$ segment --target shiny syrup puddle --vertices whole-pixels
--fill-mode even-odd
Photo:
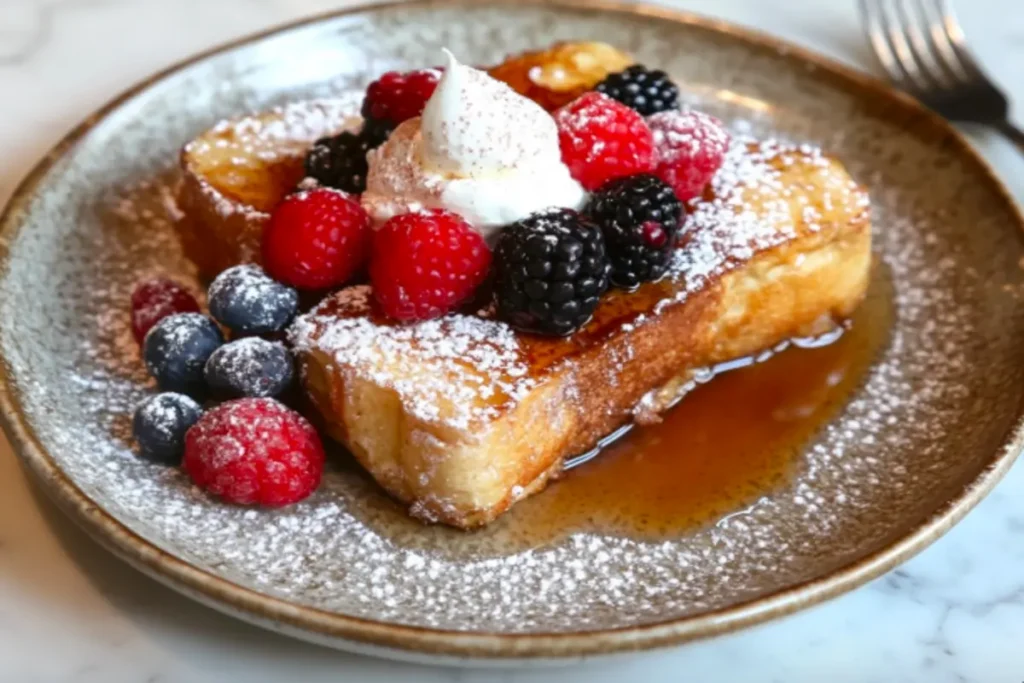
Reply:
[[[542,493],[521,502],[495,523],[506,533],[532,545],[565,533],[584,531],[655,540],[672,538],[742,510],[762,496],[787,484],[798,473],[805,447],[861,385],[870,366],[888,340],[893,313],[891,289],[885,268],[876,268],[868,295],[841,335],[817,345],[795,343],[763,360],[747,359],[722,369],[711,381],[698,385],[655,425],[637,426],[583,463],[573,467]]]
[[[458,556],[504,554],[548,545],[570,534],[584,532],[654,541],[673,539],[747,508],[760,498],[789,484],[799,471],[806,446],[843,407],[861,385],[871,365],[888,341],[893,314],[891,281],[884,266],[875,267],[866,300],[831,344],[794,344],[764,359],[743,359],[691,391],[655,425],[637,426],[569,470],[542,492],[523,501],[487,527],[467,532],[440,525],[424,526],[380,490],[350,456],[342,459],[345,475],[362,481],[364,494],[354,497],[352,512],[397,545]]]

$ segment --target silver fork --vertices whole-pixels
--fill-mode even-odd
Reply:
[[[981,69],[966,46],[964,35],[948,0],[858,0],[863,27],[877,57],[894,83],[933,110],[952,121],[977,123],[992,126],[1024,150],[1024,132],[1012,124],[1008,118],[1009,100]]]

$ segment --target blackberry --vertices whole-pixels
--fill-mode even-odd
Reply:
[[[273,280],[256,264],[243,264],[224,271],[215,278],[208,291],[208,300],[211,316],[234,332],[242,334],[266,334],[280,331],[294,318],[298,309],[299,297],[297,291]]]
[[[160,389],[200,397],[205,395],[206,389],[203,374],[204,365],[212,353],[224,343],[222,333],[213,320],[199,313],[179,313],[164,318],[148,332],[143,344],[143,357],[151,375],[155,378]]]
[[[357,133],[346,131],[332,137],[322,138],[316,141],[305,158],[305,176],[316,179],[320,185],[358,194],[365,190],[368,167],[366,156],[367,152],[379,146],[385,142],[396,126],[389,121],[367,118],[361,131]]]
[[[354,194],[362,193],[365,189],[368,166],[366,155],[370,148],[367,139],[360,134],[346,131],[332,137],[322,138],[315,143],[305,158],[305,175],[315,179],[321,186],[333,188]]]
[[[139,405],[133,417],[133,435],[139,447],[139,454],[147,460],[162,464],[175,465],[180,463],[184,448],[185,435],[189,428],[197,422],[203,413],[199,404],[189,397],[182,394],[169,392],[152,396]]]
[[[501,233],[495,251],[495,297],[499,317],[521,330],[552,335],[566,335],[580,328],[590,319],[602,294],[608,289],[610,268],[601,231],[585,217],[570,209],[552,209],[534,214],[505,228]]]
[[[610,75],[598,84],[595,89],[628,106],[645,116],[678,108],[679,88],[673,83],[663,70],[648,70],[645,66],[637,64],[629,67],[621,72]]]
[[[217,395],[231,398],[246,397],[272,397],[283,393],[291,384],[294,373],[292,356],[282,343],[269,341],[256,337],[248,337],[223,345],[212,354],[205,365],[204,375],[209,386]]]
[[[664,275],[675,244],[683,206],[670,186],[653,175],[642,174],[610,181],[593,195],[584,212],[601,228],[607,247],[611,264],[611,280],[617,286],[630,290],[645,281],[656,280]]]
[[[368,150],[374,149],[384,143],[395,129],[396,125],[390,121],[367,118],[364,122],[362,130],[360,134],[364,141]]]

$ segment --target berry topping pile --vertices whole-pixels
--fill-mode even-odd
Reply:
[[[495,255],[496,275],[496,300],[499,316],[519,329],[543,334],[564,335],[575,331],[591,317],[602,295],[608,288],[610,267],[601,231],[587,219],[574,211],[566,209],[555,209],[531,217],[507,227],[500,235]]]
[[[186,431],[200,419],[203,409],[191,398],[182,394],[168,392],[152,396],[137,407],[133,420],[133,434],[139,446],[139,452],[145,459],[161,464],[176,465],[180,463],[183,453]]]
[[[281,342],[250,335],[277,335],[298,313],[298,292],[270,278],[258,265],[246,264],[225,270],[211,284],[207,297],[212,318],[197,312],[173,313],[158,321],[145,337],[142,357],[162,392],[139,404],[133,420],[133,433],[141,458],[174,466],[186,458],[185,468],[196,484],[232,502],[283,505],[300,500],[317,487],[324,455],[316,432],[297,414],[270,398],[287,393],[296,373],[292,352]],[[190,446],[199,427],[220,420],[222,428],[209,430],[218,438],[205,438]],[[207,399],[236,399],[204,414],[198,400]],[[219,321],[236,339],[226,343]],[[136,319],[138,296],[132,295],[132,319]]]
[[[641,115],[632,109],[601,93],[589,92],[555,112],[554,116],[558,129],[562,158],[574,178],[587,190],[595,190],[609,180],[638,173],[650,172],[654,167],[654,142],[652,133]]]
[[[166,278],[158,278],[137,284],[131,295],[131,324],[134,337],[141,344],[149,330],[162,319],[176,313],[197,312],[201,309],[194,296],[186,288],[174,281]]]
[[[642,174],[610,181],[594,194],[586,210],[587,214],[601,227],[611,259],[611,279],[615,285],[628,289],[635,288],[643,282],[657,279],[663,276],[674,248],[683,205],[668,185],[653,175]]]
[[[653,132],[657,151],[656,175],[670,185],[680,200],[687,201],[700,195],[721,166],[730,143],[730,137],[720,121],[708,115],[692,110],[679,111],[675,110],[656,114],[648,118],[647,122]]]
[[[595,90],[608,96],[624,104],[645,116],[678,108],[679,90],[663,70],[650,71],[644,65],[636,64],[627,68],[622,72],[610,75],[596,86]]]
[[[216,320],[236,333],[245,334],[266,334],[281,331],[288,325],[297,313],[299,298],[295,290],[279,283],[267,276],[260,267],[252,264],[243,264],[224,271],[214,279],[208,291],[209,312]]]
[[[355,199],[343,193],[329,189],[318,189],[291,195],[283,200],[273,212],[263,235],[262,252],[264,267],[270,276],[281,282],[300,289],[314,290],[331,288],[344,284],[366,265],[372,241],[370,218]]]
[[[253,504],[274,507],[292,504],[309,496],[319,484],[325,459],[323,447],[316,431],[304,417],[273,400],[262,398],[247,398],[227,402],[210,410],[188,431],[185,441],[183,467],[196,485],[228,502],[246,505]]]
[[[407,321],[435,318],[455,308],[468,299],[487,276],[492,254],[481,236],[456,214],[443,211],[399,215],[386,222],[375,234],[370,274],[376,298],[384,312],[393,319]]]

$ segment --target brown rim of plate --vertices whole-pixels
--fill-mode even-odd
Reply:
[[[141,571],[208,605],[260,622],[273,622],[280,630],[324,644],[339,639],[370,650],[397,650],[429,656],[499,659],[575,657],[654,648],[731,632],[832,598],[863,584],[902,563],[929,545],[963,518],[1009,470],[1024,443],[1024,406],[1019,406],[1017,416],[1005,442],[993,454],[977,478],[907,534],[887,546],[829,574],[758,599],[706,613],[640,626],[569,633],[537,633],[511,634],[430,629],[362,619],[294,604],[251,590],[189,564],[141,538],[94,503],[61,470],[41,444],[22,409],[10,378],[8,360],[0,357],[0,419],[17,455],[39,478],[52,499],[98,541]],[[626,4],[611,0],[518,0],[532,4],[657,17],[727,35],[757,47],[771,49],[788,59],[810,64],[833,77],[835,84],[858,96],[884,104],[903,119],[976,168],[982,178],[1004,199],[1023,232],[1024,216],[992,168],[948,121],[881,81],[789,42],[723,21],[659,7]],[[139,92],[179,70],[215,54],[283,32],[336,17],[400,5],[421,6],[459,4],[473,0],[393,0],[384,4],[361,5],[296,21],[232,41],[175,64],[128,89],[80,123],[59,141],[18,185],[0,217],[0,274],[8,269],[9,245],[17,238],[18,218],[34,196],[38,185],[54,164],[104,117]]]

